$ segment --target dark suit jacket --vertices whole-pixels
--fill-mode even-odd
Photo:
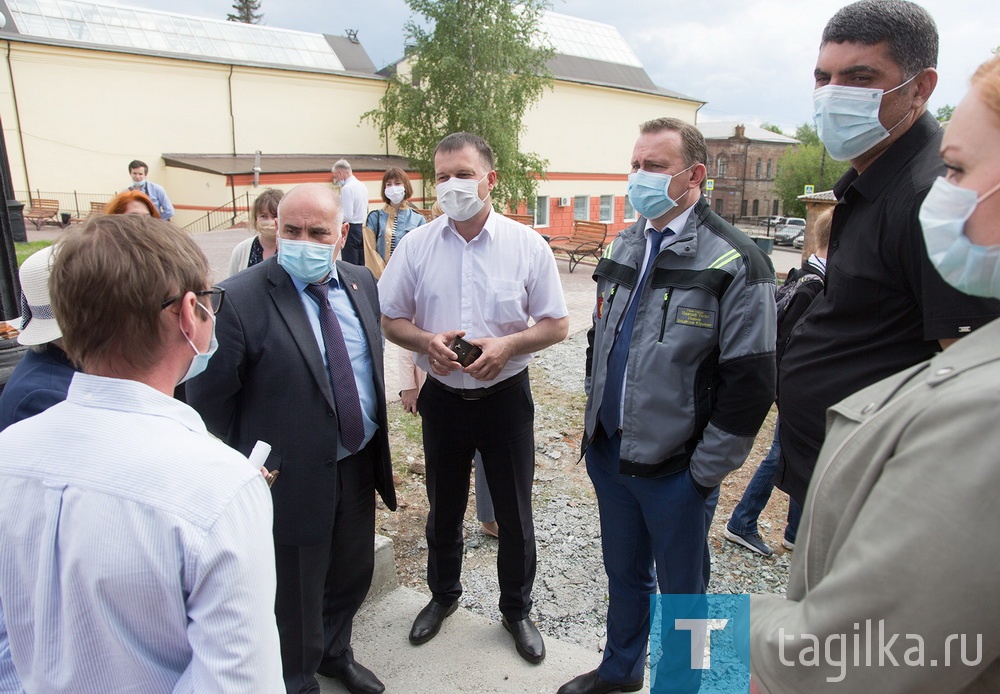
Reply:
[[[48,344],[43,354],[28,350],[12,373],[0,396],[0,431],[14,423],[35,415],[64,400],[76,370],[64,352],[53,344]]]
[[[328,538],[333,526],[337,483],[337,427],[336,409],[329,378],[319,347],[292,279],[273,257],[222,282],[227,294],[215,326],[219,347],[204,373],[187,383],[187,401],[201,414],[210,431],[247,456],[259,439],[273,446],[266,466],[281,473],[272,488],[275,543],[294,546],[312,546]],[[374,485],[389,509],[396,507],[388,440],[380,311],[375,279],[366,268],[338,262],[336,268],[363,326],[372,358],[379,428],[369,446],[375,446]]]

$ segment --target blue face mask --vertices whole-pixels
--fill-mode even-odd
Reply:
[[[839,161],[846,161],[854,159],[889,137],[890,132],[905,120],[907,114],[888,131],[879,121],[879,111],[883,96],[901,88],[918,76],[914,75],[898,86],[885,92],[881,89],[828,85],[814,90],[814,120],[819,137],[833,159]]]
[[[216,319],[214,315],[199,302],[196,303],[198,307],[207,312],[213,324],[212,331],[212,335],[208,349],[205,353],[200,353],[189,337],[185,333],[185,337],[194,351],[195,355],[187,371],[178,383],[179,385],[199,375],[204,372],[211,358],[218,349],[218,342],[215,333],[215,327]]]
[[[304,241],[296,241],[279,238],[278,243],[278,263],[293,277],[303,282],[311,284],[324,280],[333,270],[335,245],[315,243]]]
[[[675,175],[654,173],[648,172],[640,169],[628,176],[628,196],[633,207],[647,220],[657,219],[673,209],[690,189],[686,190],[676,201],[669,197],[669,186]],[[693,168],[693,164],[677,174],[678,175]]]
[[[1000,190],[1000,183],[979,197],[975,191],[962,188],[943,178],[938,178],[922,204],[919,215],[929,258],[943,279],[961,292],[976,296],[1000,298],[1000,245],[984,246],[973,244],[964,234],[965,224],[979,203]]]

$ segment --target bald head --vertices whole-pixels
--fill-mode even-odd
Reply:
[[[278,239],[323,243],[337,246],[335,253],[341,249],[347,233],[347,225],[343,223],[343,214],[338,195],[327,186],[313,183],[296,186],[282,197],[277,209]]]

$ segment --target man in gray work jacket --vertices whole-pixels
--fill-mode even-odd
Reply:
[[[582,447],[599,502],[604,560],[609,580],[608,641],[601,667],[563,685],[560,694],[590,694],[641,689],[650,617],[649,597],[658,583],[663,594],[705,594],[710,571],[707,537],[723,477],[742,465],[775,395],[775,281],[771,262],[746,236],[714,213],[700,195],[707,175],[705,141],[694,125],[664,117],[643,124],[633,154],[628,196],[641,217],[608,247],[595,272],[597,301],[588,349],[586,429]],[[687,668],[682,672],[657,670],[657,678],[669,678],[684,690],[701,671]],[[664,654],[668,653],[669,636],[664,632]]]

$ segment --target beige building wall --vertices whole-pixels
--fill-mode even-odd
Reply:
[[[248,154],[258,150],[268,154],[397,154],[395,147],[382,144],[375,129],[361,117],[376,107],[386,85],[381,78],[267,69],[12,41],[0,60],[0,107],[12,170],[13,187],[21,196],[28,188],[45,194],[72,193],[112,194],[130,184],[126,165],[134,158],[149,163],[149,179],[164,186],[177,210],[175,221],[183,226],[231,200],[234,189],[223,176],[164,166],[161,154]],[[540,183],[539,195],[552,197],[625,195],[625,178],[639,123],[659,116],[673,116],[694,123],[699,104],[655,95],[557,80],[526,115],[523,147],[549,160],[550,178]],[[368,188],[372,207],[379,205],[379,175],[361,175]],[[293,174],[262,183],[286,189],[298,182]],[[234,186],[237,197],[249,191],[252,199],[258,190],[244,184]],[[424,188],[415,181],[415,197],[420,197]]]
[[[640,123],[658,117],[675,117],[694,124],[699,103],[636,92],[556,80],[552,90],[546,92],[525,117],[525,133],[522,139],[523,149],[536,152],[549,160],[551,170],[568,173],[629,173],[631,156]]]

